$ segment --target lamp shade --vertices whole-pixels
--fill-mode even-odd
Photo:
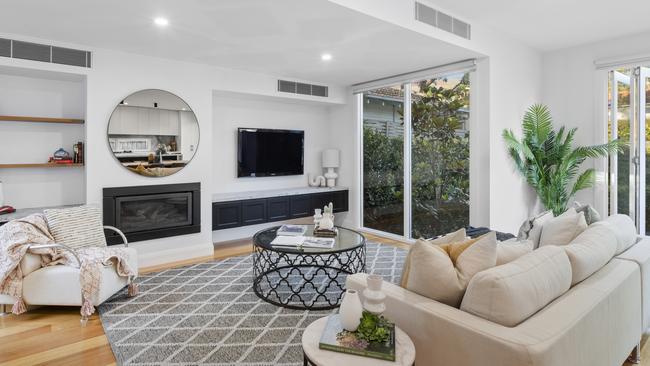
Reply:
[[[325,168],[338,168],[339,166],[339,150],[335,149],[327,149],[329,150],[324,150],[322,154],[322,167]]]

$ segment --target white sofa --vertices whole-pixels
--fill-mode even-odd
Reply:
[[[643,332],[650,324],[650,239],[639,239],[632,247],[610,260],[601,268],[516,326],[508,327],[419,295],[393,284],[385,283],[386,303],[386,316],[393,321],[411,337],[416,347],[416,364],[431,366],[443,365],[560,366],[566,365],[579,366],[621,366],[631,353],[639,357],[638,346]],[[347,278],[347,287],[361,291],[366,287],[366,274],[355,274]]]

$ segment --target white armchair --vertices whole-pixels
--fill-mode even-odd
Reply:
[[[84,302],[80,282],[80,260],[74,249],[61,244],[42,244],[40,245],[30,245],[30,249],[59,248],[71,252],[77,261],[77,267],[57,265],[42,267],[40,255],[28,253],[24,256],[20,264],[23,275],[23,290],[22,297],[27,305],[81,306]],[[94,305],[99,305],[121,289],[128,285],[128,279],[117,274],[115,265],[112,261],[111,264],[102,268],[101,281],[97,301]],[[110,226],[104,226],[104,229],[115,231],[122,239],[128,256],[127,260],[130,267],[137,272],[138,267],[137,260],[137,252],[132,248],[128,248],[128,242],[124,234],[117,228]],[[16,299],[10,296],[0,294],[0,303],[3,307],[2,311],[5,312],[8,304],[14,304]],[[88,317],[82,317],[81,321],[84,326]]]

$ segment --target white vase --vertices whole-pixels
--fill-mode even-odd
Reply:
[[[358,295],[357,291],[353,290],[347,290],[343,298],[339,311],[340,320],[342,325],[345,330],[353,332],[358,328],[362,314],[363,309]]]
[[[314,222],[315,226],[318,226],[320,221],[321,221],[322,217],[322,213],[321,209],[315,209],[315,213],[313,217]]]
[[[374,314],[380,315],[384,312],[386,308],[384,302],[386,296],[381,289],[383,282],[383,278],[378,275],[367,275],[367,288],[363,292],[364,299],[363,308],[368,311]]]

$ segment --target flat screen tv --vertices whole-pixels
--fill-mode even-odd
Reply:
[[[304,171],[304,131],[293,130],[260,129],[252,128],[238,128],[238,177],[258,177],[292,175],[302,175]]]

